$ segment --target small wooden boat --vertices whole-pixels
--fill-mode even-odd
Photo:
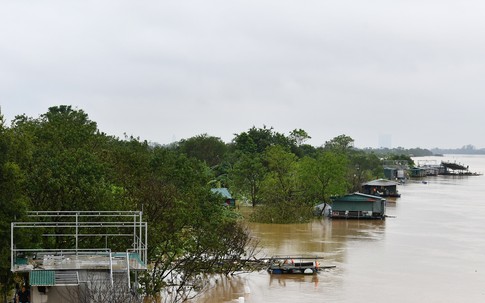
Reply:
[[[275,256],[268,259],[269,263],[267,271],[271,274],[304,274],[309,275],[316,274],[323,268],[333,268],[336,266],[329,266],[321,267],[318,260],[323,258],[321,257],[309,257],[279,256]]]

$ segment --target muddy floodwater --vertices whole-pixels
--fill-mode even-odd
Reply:
[[[313,276],[272,276],[264,271],[240,275],[221,281],[206,294],[198,298],[196,302],[351,302],[485,302],[485,176],[438,176],[409,181],[397,187],[402,196],[394,201],[388,199],[387,214],[391,216],[385,220],[372,221],[317,219],[307,224],[276,225],[270,224],[250,224],[251,231],[260,241],[265,255],[288,255],[311,254],[323,256],[322,265],[336,265],[335,269],[328,270]],[[414,160],[449,160],[469,165],[470,171],[485,173],[485,156],[447,155],[443,157],[418,158]]]

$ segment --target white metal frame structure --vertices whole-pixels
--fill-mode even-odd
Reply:
[[[109,270],[111,283],[113,283],[113,271],[122,272],[126,271],[128,279],[128,284],[130,288],[130,271],[143,271],[147,269],[147,223],[142,221],[142,211],[34,211],[28,213],[29,221],[25,222],[11,222],[11,272],[31,272],[35,270],[60,270],[64,271],[93,270]],[[48,247],[37,248],[19,247],[16,242],[16,236],[20,233],[36,233],[36,229],[44,237],[52,238],[61,237],[73,239],[74,246],[60,249]],[[122,251],[114,252],[108,245],[108,239],[119,237],[132,239],[131,245]],[[105,247],[80,248],[80,240],[90,237],[105,237]],[[48,232],[56,229],[58,232]]]

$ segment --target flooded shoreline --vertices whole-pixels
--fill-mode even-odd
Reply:
[[[485,205],[482,200],[485,193],[484,176],[435,176],[426,178],[426,183],[411,180],[398,188],[402,195],[393,202],[389,201],[387,211],[391,217],[384,220],[348,220],[316,219],[310,223],[281,225],[252,223],[248,226],[261,243],[265,255],[315,254],[324,256],[323,265],[336,265],[335,269],[325,271],[316,276],[291,277],[285,276],[279,277],[270,275],[265,271],[238,275],[216,286],[210,291],[198,298],[195,302],[238,302],[238,298],[243,297],[245,302],[340,302],[475,302],[485,300],[485,233]],[[474,171],[485,171],[485,156],[459,156],[459,160],[470,165]]]

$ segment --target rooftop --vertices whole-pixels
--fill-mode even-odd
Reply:
[[[29,222],[13,222],[11,233],[11,270],[15,272],[58,271],[92,269],[116,271],[129,270],[146,270],[147,250],[147,223],[142,221],[142,212],[110,212],[29,212]],[[21,233],[42,235],[41,243],[31,243],[27,248],[16,241]],[[104,245],[100,246],[99,238],[103,240]]]

